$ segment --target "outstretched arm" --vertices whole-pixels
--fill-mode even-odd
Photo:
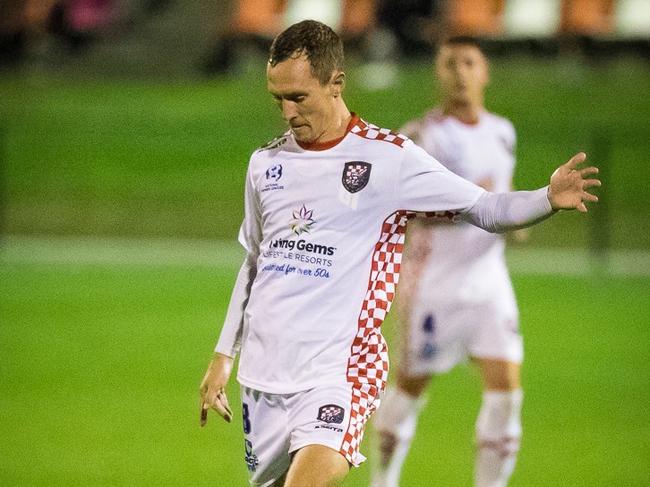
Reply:
[[[595,166],[577,170],[578,165],[587,158],[583,152],[574,156],[566,163],[558,168],[553,174],[549,186],[533,191],[521,191],[497,194],[487,192],[481,195],[475,204],[463,215],[463,219],[490,232],[502,232],[530,226],[547,218],[555,211],[563,209],[576,209],[582,212],[587,212],[585,202],[598,200],[597,196],[587,192],[588,188],[600,186],[600,180],[588,178],[599,171]]]

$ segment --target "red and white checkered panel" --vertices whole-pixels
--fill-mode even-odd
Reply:
[[[351,132],[364,138],[374,140],[379,140],[389,142],[401,147],[408,139],[406,136],[393,132],[389,129],[382,128],[359,119],[357,123],[351,128]]]
[[[352,396],[349,425],[342,442],[339,452],[353,465],[358,466],[363,460],[359,453],[359,448],[362,440],[366,422],[379,405],[380,401],[378,397],[378,388],[369,384],[364,384],[354,383],[352,390]]]
[[[351,347],[351,352],[347,368],[347,381],[353,383],[366,383],[377,387],[380,391],[384,389],[388,371],[388,354],[387,345],[381,333],[381,326],[389,310],[395,295],[396,286],[398,282],[407,220],[416,214],[404,211],[398,211],[390,216],[383,222],[381,234],[371,259],[371,270],[368,288],[358,320],[358,330]]]

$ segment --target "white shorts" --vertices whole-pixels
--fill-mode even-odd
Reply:
[[[402,355],[401,366],[406,375],[413,376],[445,373],[468,357],[498,359],[518,363],[523,361],[523,339],[519,332],[518,310],[512,286],[507,274],[493,276],[489,286],[481,285],[481,289],[460,288],[429,283],[420,283],[416,299],[409,312],[410,317],[407,335],[402,345]]]
[[[293,453],[308,445],[324,445],[342,454],[352,466],[357,466],[366,459],[359,451],[365,425],[369,417],[379,405],[378,391],[376,387],[366,384],[344,384],[318,387],[305,391],[289,394],[273,394],[261,392],[244,386],[241,388],[245,442],[245,459],[249,472],[250,484],[256,486],[270,486],[288,470]]]

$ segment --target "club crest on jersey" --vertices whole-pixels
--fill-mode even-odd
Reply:
[[[333,404],[329,404],[320,407],[318,414],[317,419],[326,423],[333,423],[340,424],[344,421],[345,410],[341,407]]]
[[[352,161],[350,162],[346,162],[343,169],[342,180],[343,187],[350,193],[356,193],[365,188],[369,181],[371,170],[371,164],[366,162],[358,161]]]

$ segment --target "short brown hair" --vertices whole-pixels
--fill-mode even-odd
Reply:
[[[279,63],[288,59],[298,57],[305,53],[309,61],[313,75],[323,85],[328,83],[334,70],[343,70],[344,53],[341,39],[330,27],[320,22],[312,20],[305,20],[291,26],[277,36],[272,43],[269,54],[269,64],[274,67]]]

